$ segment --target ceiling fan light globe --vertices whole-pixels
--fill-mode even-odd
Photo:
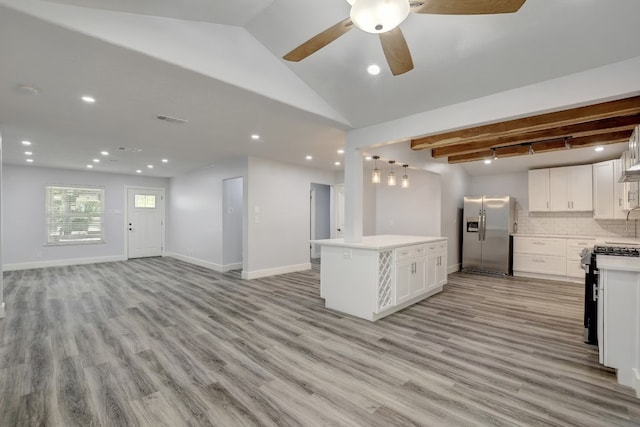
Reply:
[[[392,30],[401,24],[407,17],[410,11],[410,4],[408,0],[353,0],[354,2],[351,8],[350,15],[352,21],[357,27],[366,32],[373,33],[383,33]]]

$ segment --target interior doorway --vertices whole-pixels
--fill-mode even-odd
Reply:
[[[331,234],[332,238],[344,238],[345,207],[345,201],[344,184],[333,185],[333,191],[334,221]]]
[[[223,179],[222,186],[222,203],[223,225],[222,229],[223,251],[223,270],[227,271],[239,269],[243,268],[243,220],[244,204],[243,177]]]
[[[331,187],[328,185],[311,183],[310,192],[310,240],[328,239],[331,238]],[[320,258],[320,249],[318,245],[314,244],[310,244],[310,259],[316,259]]]
[[[127,258],[134,258],[162,256],[164,248],[164,236],[165,206],[164,202],[165,190],[157,188],[143,188],[127,187],[127,213],[126,217],[127,241]]]

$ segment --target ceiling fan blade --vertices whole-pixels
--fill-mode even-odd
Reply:
[[[342,21],[313,37],[285,55],[283,58],[288,61],[298,62],[314,53],[329,44],[353,28],[353,24],[350,18],[347,18]]]
[[[420,1],[411,1],[411,12],[425,14],[439,14],[462,15],[489,14],[513,13],[519,10],[526,0],[424,0]]]
[[[379,34],[384,53],[390,68],[394,76],[408,72],[414,68],[410,52],[405,39],[399,27],[394,28],[396,29],[383,33]]]

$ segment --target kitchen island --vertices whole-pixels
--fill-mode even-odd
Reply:
[[[596,263],[600,272],[598,287],[598,338],[600,362],[606,366],[617,369],[617,379],[619,383],[635,389],[636,395],[640,398],[640,258],[636,257],[597,255]]]
[[[348,243],[341,239],[314,240],[313,242],[321,246],[321,276],[320,293],[328,308],[368,320],[374,321],[404,308],[441,291],[447,280],[447,238],[437,237],[390,235],[363,237],[361,241],[356,243]]]

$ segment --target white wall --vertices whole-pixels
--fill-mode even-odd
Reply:
[[[464,196],[468,194],[469,183],[470,179],[462,167],[458,165],[443,165],[440,171],[442,183],[441,216],[442,220],[441,231],[443,236],[448,238],[448,262],[449,272],[456,271],[460,268],[461,260],[461,248],[462,242],[461,227],[462,213],[464,201]]]
[[[248,244],[246,248],[244,278],[253,278],[310,268],[309,257],[309,235],[310,213],[309,192],[311,183],[316,183],[329,185],[334,184],[335,173],[297,166],[254,157],[249,157],[249,163],[247,185],[247,202],[248,213],[247,218]]]
[[[391,187],[386,184],[386,173],[383,180],[380,184],[372,184],[370,178],[364,185],[376,186],[376,234],[388,234],[426,236],[441,236],[441,183],[440,176],[430,172],[419,170],[409,170],[408,174],[410,178],[410,187],[404,190],[400,186],[400,177],[403,173],[398,173],[399,169],[395,168],[399,176],[397,186]]]
[[[230,268],[242,268],[243,243],[244,237],[243,233],[244,215],[244,180],[241,176],[237,178],[225,179],[223,182],[223,262],[225,269]]]
[[[469,195],[482,195],[495,196],[508,195],[514,197],[522,209],[528,209],[528,171],[523,172],[491,175],[473,176],[469,181]]]
[[[126,258],[125,241],[125,185],[144,187],[168,188],[169,179],[135,176],[23,166],[5,165],[2,172],[3,216],[3,260],[5,270],[11,269],[30,268],[83,262],[110,261]],[[73,245],[45,246],[46,237],[45,214],[45,186],[49,184],[105,187],[105,218],[104,225],[105,243]]]
[[[170,179],[170,191],[173,196],[170,200],[169,217],[167,232],[167,254],[200,265],[222,272],[225,268],[223,256],[223,180],[229,178],[244,177],[244,197],[246,201],[247,171],[247,158],[228,161],[203,168],[182,176]],[[244,234],[243,241],[246,241],[246,230],[243,225]]]

